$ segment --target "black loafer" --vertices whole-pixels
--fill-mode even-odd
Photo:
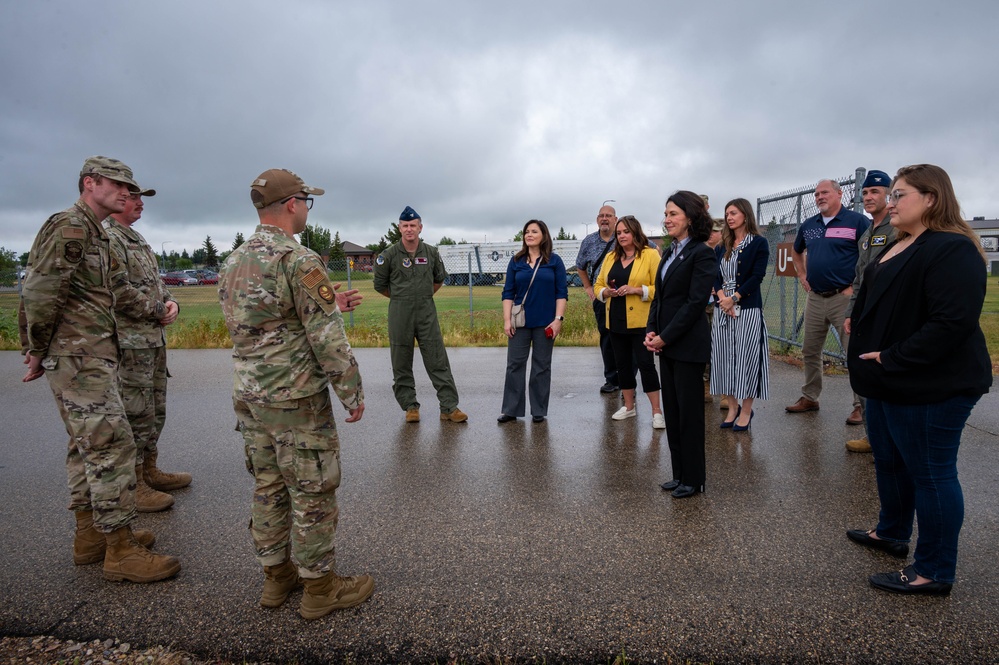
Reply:
[[[694,495],[703,492],[703,487],[696,487],[680,484],[672,491],[671,496],[674,498],[686,498]]]
[[[516,417],[504,414],[502,414],[497,418],[497,422],[501,424],[507,423],[516,420]]]
[[[600,389],[600,393],[607,394],[615,392],[619,390],[619,387],[607,381]]]
[[[909,544],[877,539],[871,537],[871,531],[859,530],[848,530],[847,535],[850,540],[867,547],[885,552],[891,556],[904,559],[909,553]]]
[[[545,416],[532,416],[532,421],[535,423],[541,423],[545,421]]]
[[[681,483],[678,479],[674,479],[667,482],[661,484],[661,489],[664,491],[672,491],[679,487]]]
[[[917,585],[911,583],[918,578],[913,566],[911,565],[900,571],[889,573],[880,573],[870,576],[869,581],[872,586],[879,589],[900,594],[947,595],[951,592],[952,584],[933,581]]]

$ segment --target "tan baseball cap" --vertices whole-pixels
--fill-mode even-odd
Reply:
[[[140,192],[142,188],[133,180],[133,173],[131,169],[119,160],[102,156],[93,156],[86,160],[80,173],[81,177],[88,175],[99,175],[118,182],[126,184],[133,193]]]
[[[314,196],[320,196],[326,193],[324,189],[307,186],[298,175],[287,169],[270,169],[259,175],[251,184],[251,200],[256,208],[264,208],[274,203],[303,192]]]

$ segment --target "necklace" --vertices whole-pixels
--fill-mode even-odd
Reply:
[[[912,244],[914,238],[911,236],[904,240],[897,242],[890,252],[887,254],[886,260],[893,258],[899,254]]]

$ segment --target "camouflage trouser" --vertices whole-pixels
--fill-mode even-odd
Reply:
[[[334,570],[335,558],[334,539],[338,518],[338,509],[335,493],[340,483],[340,451],[328,389],[307,398],[266,404],[248,403],[234,397],[234,407],[244,439],[246,466],[255,479],[250,528],[258,561],[265,566],[278,565],[285,560],[289,541],[302,578],[318,578]]]
[[[161,347],[138,349],[122,349],[122,355],[118,370],[120,379],[124,407],[133,435],[136,446],[136,464],[141,464],[147,454],[154,453],[165,422],[167,381],[166,346]]]
[[[68,484],[71,494],[69,509],[74,510],[93,510],[95,527],[100,531],[108,533],[128,524],[135,516],[135,447],[119,392],[117,365],[114,361],[82,356],[49,356],[41,362],[69,436],[67,463]]]

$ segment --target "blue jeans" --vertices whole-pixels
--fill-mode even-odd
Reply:
[[[914,567],[918,574],[938,582],[953,583],[955,576],[958,538],[964,516],[964,502],[956,465],[961,435],[968,417],[981,396],[957,396],[942,402],[924,405],[899,405],[871,398],[867,400],[867,423],[875,464],[878,491],[881,504],[877,535],[889,541],[908,542],[912,534],[914,517],[918,516],[919,534],[914,554]]]

